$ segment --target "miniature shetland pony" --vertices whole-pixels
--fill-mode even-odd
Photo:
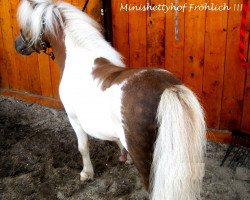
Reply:
[[[60,66],[62,75],[59,91],[61,100],[68,115],[71,124],[77,136],[78,142],[78,147],[83,159],[83,169],[80,174],[80,180],[85,181],[93,178],[94,172],[90,159],[87,134],[103,140],[117,141],[123,154],[126,148],[140,174],[145,187],[149,192],[151,200],[189,200],[200,199],[201,182],[204,174],[205,128],[204,116],[203,111],[195,95],[168,71],[154,68],[125,68],[121,55],[104,40],[98,24],[86,14],[66,2],[54,2],[50,0],[22,0],[20,4],[18,14],[21,30],[20,36],[15,40],[15,47],[18,52],[24,55],[42,51],[53,58],[53,54]],[[52,48],[53,53],[47,51],[48,46]]]

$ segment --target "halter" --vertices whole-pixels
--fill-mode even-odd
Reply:
[[[37,49],[33,48],[33,46],[31,42],[26,40],[23,34],[22,30],[20,30],[20,37],[23,43],[27,45],[27,47],[23,49],[22,50],[22,51],[27,49],[30,48],[38,53],[40,53]]]
[[[55,56],[52,50],[50,53],[48,50],[50,48],[47,44],[47,43],[42,40],[42,37],[44,33],[42,28],[42,31],[39,36],[38,40],[40,45],[42,48],[42,53],[46,54],[47,55],[53,60],[55,60]],[[45,23],[44,24],[44,19],[43,22],[43,27]]]
[[[46,54],[47,55],[53,60],[55,59],[55,57],[53,51],[49,52],[48,51],[49,47],[50,48],[47,44],[47,43],[42,40],[42,37],[44,33],[44,27],[38,38],[38,43],[42,49],[42,53]],[[40,50],[36,49],[31,42],[32,41],[27,41],[24,36],[22,32],[22,29],[20,32],[20,37],[23,42],[28,46],[24,49],[22,50],[25,50],[29,48],[30,48],[36,52],[39,53],[41,53]],[[44,19],[42,23],[43,24],[43,28],[45,23],[44,21]]]

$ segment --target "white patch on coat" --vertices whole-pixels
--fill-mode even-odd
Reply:
[[[71,37],[66,34],[65,40],[66,52],[66,58],[65,67],[60,86],[60,96],[68,115],[72,118],[77,118],[85,132],[93,137],[105,140],[115,140],[119,139],[126,149],[127,146],[123,129],[121,111],[121,103],[122,93],[121,89],[124,83],[113,85],[104,91],[103,92],[98,84],[97,80],[93,80],[92,74],[91,74],[94,67],[94,60],[99,57],[103,57],[117,63],[120,58],[116,56],[111,57],[107,57],[105,50],[96,50],[95,52],[89,51],[84,48],[74,44],[74,42]]]

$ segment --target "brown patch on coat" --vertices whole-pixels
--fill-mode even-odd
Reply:
[[[142,180],[146,189],[149,190],[149,180],[150,172],[155,141],[157,136],[158,128],[156,119],[156,115],[159,102],[162,94],[165,89],[181,84],[181,82],[168,72],[159,70],[149,69],[141,74],[132,78],[128,80],[128,83],[121,89],[124,91],[123,96],[122,103],[123,107],[122,111],[125,134],[129,152],[134,162],[134,163],[142,177]]]
[[[113,65],[111,62],[104,58],[97,58],[95,61],[95,67],[92,73],[94,79],[99,79],[103,91],[115,84],[118,84],[127,79],[127,83],[122,88],[123,92],[122,103],[122,112],[125,135],[129,153],[131,156],[142,178],[144,185],[147,190],[149,189],[149,179],[153,153],[154,145],[157,135],[158,130],[156,116],[158,105],[162,94],[165,89],[181,84],[180,81],[167,71],[151,68],[124,68]]]
[[[92,74],[94,79],[98,79],[101,85],[101,89],[104,90],[105,90],[110,87],[114,84],[118,84],[125,80],[126,79],[131,76],[135,73],[141,70],[142,69],[128,68],[120,67],[116,66],[113,64],[108,60],[104,58],[101,57],[96,59],[95,60],[94,62],[95,66],[92,72]]]

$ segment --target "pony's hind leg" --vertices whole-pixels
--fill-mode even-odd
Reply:
[[[119,161],[121,162],[125,162],[127,164],[131,164],[133,163],[132,159],[126,149],[125,149],[120,141],[121,140],[116,140],[116,142],[120,150],[121,154],[119,157]]]
[[[78,142],[78,149],[80,152],[82,156],[83,164],[83,169],[80,174],[80,180],[84,182],[84,181],[91,180],[93,179],[94,175],[93,167],[90,159],[89,150],[88,137],[87,135],[82,128],[78,120],[73,118],[69,117],[69,120],[73,128],[76,133]]]

